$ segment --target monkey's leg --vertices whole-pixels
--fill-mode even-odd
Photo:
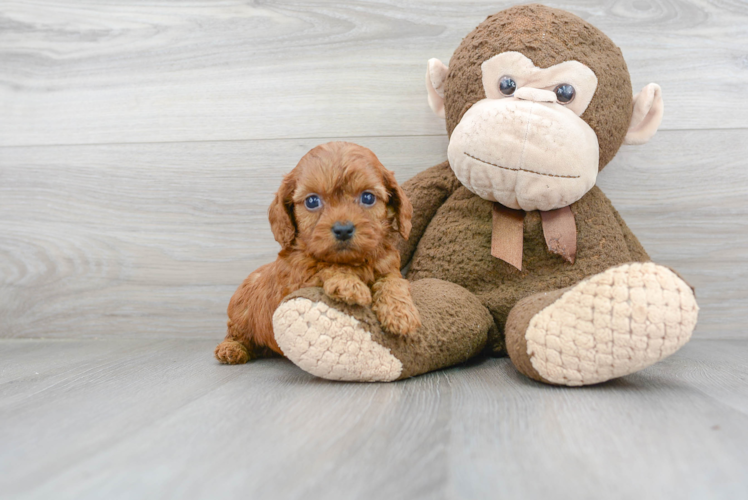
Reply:
[[[663,359],[676,351],[688,341],[696,324],[698,309],[692,289],[670,269],[651,263],[632,263],[618,266],[588,278],[569,288],[532,295],[518,302],[510,312],[505,329],[507,350],[516,368],[528,377],[547,383],[571,386],[595,384],[636,372]]]
[[[460,363],[479,353],[485,345],[490,332],[496,329],[492,316],[474,295],[458,285],[435,279],[425,279],[411,283],[411,295],[422,320],[422,326],[407,336],[388,334],[382,330],[376,316],[369,307],[350,305],[330,299],[320,288],[306,288],[289,295],[276,310],[273,318],[275,338],[286,357],[307,372],[326,379],[375,382],[399,380]]]

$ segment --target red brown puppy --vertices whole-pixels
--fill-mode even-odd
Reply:
[[[284,179],[269,209],[269,218],[273,235],[282,248],[276,260],[259,268],[248,276],[232,297],[228,307],[228,330],[225,340],[215,348],[215,356],[221,362],[231,364],[244,363],[255,357],[282,353],[273,335],[272,315],[285,296],[301,288],[321,286],[329,297],[351,304],[371,306],[382,326],[390,333],[406,335],[421,326],[419,315],[410,296],[409,284],[400,274],[400,255],[396,247],[398,233],[407,240],[411,227],[412,206],[395,179],[394,174],[383,166],[373,152],[359,145],[343,142],[331,142],[316,147],[307,153]]]

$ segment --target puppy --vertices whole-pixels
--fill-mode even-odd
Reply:
[[[261,267],[248,276],[232,297],[228,307],[228,332],[225,339],[215,350],[215,356],[221,362],[231,364],[245,363],[251,358],[282,354],[273,336],[272,317],[282,298],[302,287],[321,286],[330,297],[352,304],[371,306],[384,329],[392,334],[407,335],[421,326],[419,314],[411,299],[409,285],[400,272],[400,255],[396,248],[398,233],[407,240],[411,227],[412,206],[390,171],[386,169],[369,149],[347,142],[331,142],[313,148],[284,179],[269,209],[269,218],[273,235],[282,248],[276,261]]]

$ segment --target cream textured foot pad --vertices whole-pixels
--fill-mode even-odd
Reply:
[[[273,322],[275,338],[284,355],[306,372],[322,378],[334,380],[379,382],[396,380],[402,372],[402,363],[385,347],[373,341],[370,334],[358,320],[322,303],[303,298],[294,298],[281,304],[274,313]]]
[[[688,341],[696,324],[698,309],[693,292],[687,284],[668,268],[651,263],[634,263],[616,267],[582,281],[533,317],[526,332],[527,352],[536,371],[545,379],[553,383],[574,386],[598,383],[638,371],[672,354]]]

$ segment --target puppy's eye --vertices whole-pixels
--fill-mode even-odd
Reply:
[[[499,89],[501,93],[508,96],[513,94],[516,89],[516,83],[511,77],[507,76],[503,76],[499,81]]]
[[[360,198],[361,202],[362,205],[367,206],[373,206],[376,202],[376,197],[373,193],[369,192],[365,192],[363,193],[362,193]]]
[[[554,89],[558,102],[562,104],[567,104],[571,102],[575,96],[575,90],[573,86],[569,84],[560,84]]]
[[[321,198],[317,195],[313,194],[308,196],[307,196],[304,203],[306,208],[311,211],[315,211],[321,207]]]

